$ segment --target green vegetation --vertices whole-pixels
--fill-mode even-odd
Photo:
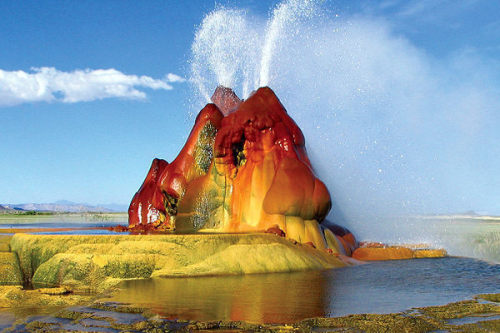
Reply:
[[[15,224],[38,223],[59,223],[67,221],[74,223],[82,222],[82,223],[91,221],[96,222],[106,221],[107,222],[116,222],[127,223],[128,217],[128,213],[69,213],[49,212],[45,212],[42,214],[35,214],[5,213],[0,213],[0,229],[2,224]]]
[[[7,211],[0,211],[0,215],[4,215],[21,216],[25,216],[44,215],[53,215],[57,214],[56,212],[40,211],[31,210],[27,211],[9,210],[5,210]]]
[[[54,212],[48,212],[40,211],[31,210],[27,211],[22,211],[18,212],[18,215],[54,215]]]

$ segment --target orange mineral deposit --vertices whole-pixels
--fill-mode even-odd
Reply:
[[[331,207],[330,193],[324,183],[316,177],[306,151],[304,137],[300,129],[287,112],[273,91],[267,87],[260,88],[242,102],[230,88],[218,87],[212,98],[214,104],[208,104],[201,110],[185,145],[175,160],[169,164],[165,161],[155,159],[144,183],[134,197],[129,210],[129,228],[138,230],[190,232],[199,231],[228,232],[260,232],[268,230],[304,244],[309,243],[320,249],[330,248],[336,253],[350,255],[357,245],[353,235],[344,228],[321,226]]]

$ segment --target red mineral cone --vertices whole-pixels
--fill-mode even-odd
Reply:
[[[145,180],[139,190],[134,196],[128,210],[129,220],[129,227],[133,228],[137,226],[155,222],[160,219],[161,214],[165,214],[163,199],[163,195],[158,185],[158,179],[161,174],[168,165],[168,162],[162,159],[155,158],[153,161]]]
[[[175,160],[170,164],[153,165],[144,184],[134,198],[129,211],[131,226],[144,225],[173,230],[190,232],[202,229],[221,232],[278,231],[287,238],[322,249],[335,247],[335,252],[351,253],[356,243],[351,233],[342,231],[340,237],[320,225],[331,208],[330,194],[324,183],[316,176],[306,152],[304,136],[272,90],[267,87],[260,88],[242,102],[231,89],[219,86],[212,97],[214,104],[207,104],[198,116],[186,143]],[[156,210],[160,213],[157,218],[151,218]]]

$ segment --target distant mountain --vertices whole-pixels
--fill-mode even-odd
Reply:
[[[73,206],[75,205],[80,206],[82,205],[87,207],[94,208],[105,209],[114,212],[127,212],[129,206],[127,205],[113,203],[107,204],[100,204],[97,206],[92,206],[85,203],[77,203],[66,200],[59,200],[54,203],[58,205]]]
[[[56,212],[80,213],[91,212],[126,212],[129,206],[114,204],[94,206],[86,204],[79,203],[75,203],[70,201],[64,200],[60,200],[53,203],[32,203],[14,204],[6,206],[11,209],[18,210],[33,211]]]
[[[9,213],[14,212],[18,209],[15,209],[12,207],[8,205],[7,205],[3,204],[5,205],[0,205],[0,213]]]
[[[59,200],[55,202],[54,203],[54,204],[61,205],[74,205],[79,204],[71,201],[65,200]]]
[[[128,212],[129,205],[117,204],[112,203],[110,204],[101,204],[100,206],[111,210],[115,212]]]

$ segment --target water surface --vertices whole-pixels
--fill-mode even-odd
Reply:
[[[480,293],[500,293],[500,265],[468,258],[448,257],[449,258],[408,260],[379,262],[366,265],[323,271],[217,277],[179,278],[136,280],[123,282],[122,289],[109,300],[150,308],[161,315],[171,319],[210,320],[242,320],[267,323],[292,322],[311,317],[329,317],[360,313],[387,313],[403,311],[415,307],[445,304],[469,298]]]
[[[44,215],[10,215],[0,216],[0,233],[7,234],[12,230],[10,233],[25,232],[35,234],[43,234],[84,235],[92,235],[115,234],[117,233],[103,228],[105,228],[128,224],[128,218],[127,214],[66,214]]]

